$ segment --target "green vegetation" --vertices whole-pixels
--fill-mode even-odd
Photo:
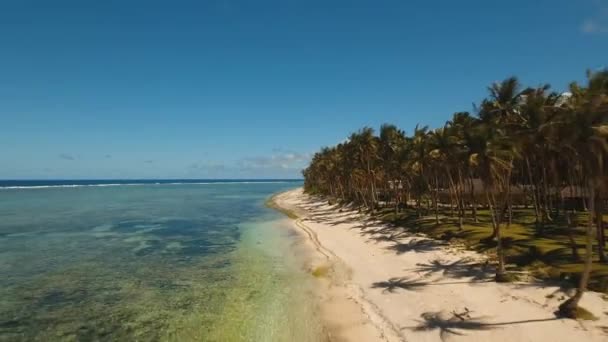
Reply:
[[[475,115],[465,112],[455,113],[443,127],[432,130],[425,126],[417,126],[410,137],[393,125],[383,125],[377,137],[371,128],[366,127],[351,135],[346,142],[322,150],[315,155],[309,167],[303,171],[306,192],[328,196],[330,200],[360,205],[374,215],[381,215],[387,221],[443,239],[458,238],[471,248],[493,253],[496,266],[496,281],[508,281],[514,278],[511,265],[528,269],[541,278],[562,278],[579,282],[575,295],[560,306],[560,315],[574,318],[579,316],[577,306],[591,279],[591,286],[606,287],[606,245],[604,215],[608,190],[608,70],[588,73],[587,85],[571,84],[567,93],[550,92],[550,85],[544,85],[534,88],[523,88],[514,76],[488,87],[489,96],[475,108]]]
[[[514,270],[527,271],[535,278],[545,280],[568,281],[575,285],[579,279],[584,267],[579,256],[584,255],[585,233],[583,228],[576,228],[569,231],[566,225],[555,224],[547,227],[545,235],[541,237],[537,233],[532,209],[515,209],[513,215],[517,222],[513,222],[508,228],[504,229],[503,240],[507,270]],[[496,250],[496,241],[487,239],[488,234],[491,230],[491,220],[488,210],[478,210],[478,223],[466,223],[460,229],[457,217],[451,217],[449,212],[441,212],[440,225],[435,224],[433,216],[418,217],[414,209],[405,209],[397,213],[391,208],[381,208],[375,213],[376,218],[388,223],[397,225],[413,232],[426,234],[434,239],[445,240],[488,255],[495,260]],[[608,291],[608,264],[596,262],[593,266],[589,286],[592,290],[604,292]],[[582,220],[586,218],[584,212],[577,215]],[[571,233],[574,237],[574,244],[568,239]]]

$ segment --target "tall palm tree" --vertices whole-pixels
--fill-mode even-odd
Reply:
[[[350,137],[350,142],[353,147],[354,156],[358,161],[360,166],[366,175],[361,182],[366,184],[369,192],[369,198],[368,207],[373,214],[376,204],[376,170],[375,170],[378,159],[378,138],[374,134],[373,128],[365,127],[356,133],[353,133]]]
[[[421,206],[422,198],[429,188],[428,174],[426,174],[429,162],[428,145],[429,141],[428,136],[428,127],[426,126],[422,127],[416,126],[411,142],[411,163],[410,168],[414,175],[413,185],[412,189],[416,197],[416,207],[418,217],[422,216]]]
[[[531,190],[535,215],[535,220],[541,234],[544,223],[549,217],[547,202],[546,198],[549,194],[549,175],[548,168],[555,165],[555,159],[558,155],[556,144],[558,143],[546,128],[550,126],[554,120],[560,113],[556,105],[560,98],[556,93],[548,94],[549,86],[545,85],[534,89],[526,89],[523,102],[520,107],[521,113],[521,121],[514,134],[519,145],[518,148],[522,151],[526,180],[521,182],[528,184]]]
[[[575,295],[560,305],[559,310],[561,314],[567,317],[576,317],[578,304],[587,288],[592,266],[592,250],[593,228],[595,222],[597,230],[603,232],[603,225],[601,211],[597,211],[598,206],[603,207],[603,201],[598,195],[605,189],[607,176],[606,171],[606,158],[608,154],[608,71],[598,73],[589,73],[588,88],[579,87],[576,83],[571,85],[572,98],[570,102],[570,111],[562,124],[570,128],[571,134],[568,138],[568,144],[578,156],[578,160],[581,166],[579,177],[580,184],[586,187],[589,206],[586,230],[586,241],[584,269]],[[603,255],[603,241],[598,241],[598,254]],[[602,235],[598,232],[598,238],[603,239]]]
[[[501,227],[504,214],[504,208],[508,202],[510,194],[510,179],[513,168],[514,152],[508,136],[501,131],[487,124],[479,124],[475,130],[475,141],[478,143],[472,147],[469,163],[474,168],[481,179],[483,184],[485,194],[491,217],[493,230],[492,235],[487,239],[496,239],[497,245],[498,266],[496,277],[496,281],[504,281],[506,272],[504,258],[504,252],[502,244]]]
[[[473,221],[477,223],[477,205],[475,193],[474,182],[475,175],[474,172],[474,168],[470,167],[469,161],[471,152],[478,144],[473,133],[475,127],[479,124],[479,120],[473,117],[467,112],[454,113],[451,123],[458,141],[460,149],[458,157],[460,163],[464,174],[462,178],[468,178],[469,201],[471,205],[471,209]],[[466,185],[464,179],[460,179],[461,191],[464,193]]]
[[[459,163],[460,151],[458,137],[454,134],[454,130],[449,122],[442,127],[429,132],[429,157],[434,179],[435,199],[435,211],[436,223],[439,224],[438,215],[439,188],[447,185],[452,198],[458,208],[459,226],[462,228],[463,211],[461,197],[455,179],[455,175],[462,174]],[[440,175],[447,180],[443,182],[439,182]]]
[[[401,157],[403,154],[405,146],[405,134],[394,125],[388,124],[383,124],[380,129],[379,140],[379,158],[381,161],[385,176],[386,188],[391,191],[395,207],[395,211],[398,211],[400,188],[402,186],[401,165]]]

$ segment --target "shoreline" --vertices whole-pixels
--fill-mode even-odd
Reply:
[[[287,216],[285,220],[303,239],[308,249],[306,265],[307,272],[315,278],[317,290],[316,297],[319,312],[323,326],[324,334],[327,340],[332,342],[363,341],[402,341],[397,330],[374,308],[374,304],[367,301],[362,294],[361,290],[349,283],[352,271],[348,265],[323,245],[315,231],[302,222],[308,214],[299,208],[290,206],[281,200],[281,196],[294,190],[274,194],[266,201],[265,205],[282,213]]]
[[[329,205],[327,201],[305,195],[300,188],[273,195],[267,202],[268,206],[284,213],[295,228],[302,233],[317,253],[311,261],[311,272],[320,282],[319,310],[331,341],[402,341],[406,340],[427,341],[460,340],[531,341],[545,340],[560,341],[582,340],[589,341],[604,341],[608,336],[608,302],[605,295],[594,292],[587,292],[580,303],[599,318],[595,321],[577,321],[566,319],[557,319],[553,313],[561,301],[568,297],[568,289],[536,283],[498,284],[492,281],[485,256],[418,235],[373,220],[352,210]]]

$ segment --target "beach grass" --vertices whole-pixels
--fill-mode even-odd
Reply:
[[[502,232],[507,264],[511,270],[524,271],[538,279],[566,281],[576,284],[583,270],[585,235],[584,228],[587,218],[586,213],[577,213],[572,221],[577,224],[570,228],[564,220],[555,220],[541,230],[535,225],[533,209],[514,209],[512,223],[508,225],[504,223]],[[423,233],[433,238],[452,242],[495,258],[496,242],[488,239],[492,231],[490,214],[488,210],[478,210],[477,214],[478,222],[474,222],[469,215],[461,230],[458,226],[458,218],[445,209],[440,214],[439,224],[436,223],[434,214],[418,217],[414,209],[408,208],[395,213],[394,208],[382,208],[374,214],[375,218],[395,226],[400,227],[410,232]],[[600,263],[595,256],[589,288],[596,291],[608,292],[608,264]]]

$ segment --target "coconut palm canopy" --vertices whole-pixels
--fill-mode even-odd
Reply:
[[[330,196],[345,202],[360,204],[373,212],[378,205],[392,203],[397,211],[404,206],[415,207],[419,216],[434,212],[435,220],[439,223],[439,208],[448,205],[457,211],[461,227],[468,209],[472,209],[471,219],[476,220],[476,209],[480,204],[488,208],[493,220],[489,238],[497,240],[498,265],[497,280],[504,279],[505,270],[501,244],[501,229],[514,205],[531,205],[540,230],[567,208],[567,199],[581,198],[589,214],[587,254],[591,256],[591,241],[594,227],[600,247],[598,251],[601,262],[607,261],[604,254],[605,239],[602,219],[608,174],[608,70],[589,73],[586,85],[571,83],[569,92],[561,94],[551,91],[548,85],[524,88],[515,77],[488,86],[488,97],[477,106],[473,114],[465,112],[456,113],[441,127],[434,129],[418,125],[409,136],[393,125],[383,125],[378,136],[372,128],[366,127],[352,134],[347,141],[336,146],[325,148],[315,154],[310,164],[303,172],[306,192]],[[589,257],[586,264],[587,276],[591,262]],[[580,294],[586,285],[581,284]]]

